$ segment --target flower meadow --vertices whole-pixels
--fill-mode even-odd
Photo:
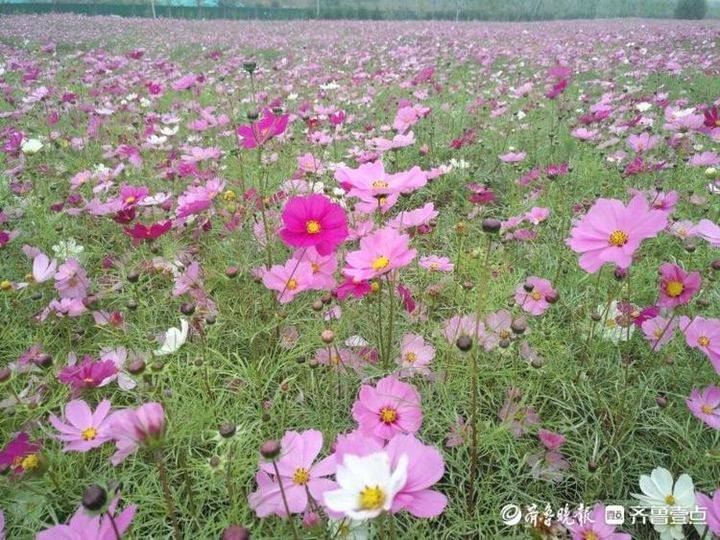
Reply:
[[[77,539],[156,538],[572,538],[576,540],[720,538],[720,59],[718,22],[617,21],[521,23],[177,21],[46,15],[2,17],[0,28],[0,538]],[[654,519],[607,523],[610,505],[645,509]]]

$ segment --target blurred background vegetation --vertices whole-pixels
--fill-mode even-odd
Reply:
[[[720,18],[720,0],[401,0],[94,0],[0,0],[0,13],[65,12],[128,16],[201,18],[276,19],[303,19],[312,18],[335,19],[408,20],[457,20],[522,21],[564,19],[622,18],[629,17],[694,19]]]

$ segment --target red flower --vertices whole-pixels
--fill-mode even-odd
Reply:
[[[4,471],[10,469],[15,473],[20,474],[27,471],[31,471],[40,465],[40,460],[36,454],[40,449],[40,445],[30,442],[28,434],[24,432],[21,432],[0,451],[0,471]]]
[[[128,227],[124,228],[125,233],[136,241],[149,240],[153,240],[158,238],[170,230],[172,223],[169,219],[168,221],[155,223],[148,227],[142,223],[136,223],[132,228]]]

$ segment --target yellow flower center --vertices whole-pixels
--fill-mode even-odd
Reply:
[[[338,365],[340,361],[339,355],[333,354],[330,357],[330,364],[333,365]]]
[[[389,259],[385,256],[384,255],[375,259],[375,260],[372,264],[372,268],[377,271],[386,268],[389,264]]]
[[[372,188],[375,189],[384,189],[388,188],[389,184],[385,181],[383,180],[377,180],[372,183]]]
[[[92,427],[90,427],[82,431],[81,435],[83,439],[83,440],[88,441],[94,440],[97,436],[97,432],[96,428]]]
[[[674,506],[676,501],[674,496],[672,494],[668,494],[665,498],[665,500],[666,504],[670,506]]]
[[[294,279],[289,279],[286,284],[286,288],[291,291],[297,289],[298,285],[298,282]]]
[[[35,454],[29,454],[21,459],[20,466],[26,471],[31,471],[35,469],[39,466],[40,462],[39,457]]]
[[[663,329],[661,328],[656,328],[654,331],[654,336],[658,339],[662,337],[663,335]]]
[[[416,361],[417,360],[417,356],[416,353],[412,352],[408,352],[407,354],[406,352],[405,359],[406,361],[411,363]]]
[[[702,336],[698,338],[698,344],[703,347],[705,347],[709,346],[710,342],[709,338],[705,336]]]
[[[379,486],[370,487],[366,487],[360,492],[359,503],[360,508],[364,510],[377,510],[383,507],[385,500],[385,495],[383,491]]]
[[[93,379],[91,377],[87,377],[83,379],[83,381],[84,383],[89,384],[93,383]]]
[[[611,245],[619,247],[625,245],[628,241],[629,237],[624,231],[616,230],[610,234],[609,238],[609,242]]]
[[[441,265],[437,262],[431,262],[429,266],[430,269],[435,271],[439,270],[440,266]]]
[[[388,407],[384,407],[380,409],[380,418],[383,423],[390,424],[394,422],[397,418],[397,413],[395,409]]]
[[[683,283],[679,281],[671,281],[666,284],[666,293],[671,297],[677,297],[681,295],[684,289]]]
[[[510,338],[511,334],[508,330],[501,330],[499,333],[500,338],[502,339],[506,339]]]
[[[538,301],[542,298],[542,294],[541,293],[537,291],[533,291],[531,294],[532,299],[536,301]]]
[[[12,285],[10,281],[8,280],[4,280],[0,282],[0,289],[4,291],[10,290],[12,287]]]
[[[293,482],[297,485],[305,485],[308,481],[310,477],[309,471],[304,468],[299,468],[295,470],[292,478]]]
[[[598,537],[595,532],[591,531],[587,531],[583,533],[582,539],[585,540],[598,540]]]
[[[307,233],[312,234],[316,234],[320,232],[321,228],[321,226],[319,222],[315,220],[310,220],[306,222],[306,229]]]
[[[372,281],[370,285],[371,289],[372,292],[375,293],[379,291],[380,289],[380,283],[377,281]]]
[[[705,405],[701,407],[702,412],[705,414],[711,414],[715,411],[714,410],[710,405]]]
[[[235,200],[236,198],[236,193],[232,190],[226,190],[223,195],[223,197],[226,202],[230,202]]]
[[[313,272],[313,273],[317,273],[320,269],[320,265],[316,263],[311,263],[311,268]]]
[[[131,204],[135,202],[136,202],[136,198],[134,196],[130,196],[124,199],[126,200],[124,202],[127,204]]]

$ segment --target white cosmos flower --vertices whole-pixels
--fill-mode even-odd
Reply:
[[[69,238],[65,241],[63,240],[52,246],[52,251],[55,253],[56,257],[64,262],[70,259],[80,259],[84,251],[84,247],[78,244],[74,238]]]
[[[32,138],[26,140],[22,142],[21,149],[24,154],[31,155],[36,153],[43,147],[43,143],[38,139]]]
[[[629,319],[626,325],[618,324],[617,320],[622,320],[622,314],[618,308],[618,302],[613,299],[605,314],[606,306],[602,304],[598,306],[597,311],[603,318],[599,324],[603,324],[604,320],[604,325],[600,330],[602,337],[616,344],[621,341],[626,341],[631,338],[635,330],[635,326]]]
[[[178,350],[186,341],[189,328],[189,323],[184,319],[180,319],[181,328],[173,327],[169,328],[166,332],[163,344],[160,349],[153,352],[157,356],[162,356],[172,354]]]
[[[660,533],[660,540],[680,540],[685,538],[682,523],[673,523],[671,509],[695,509],[695,493],[693,481],[689,475],[683,473],[675,483],[669,470],[657,466],[648,477],[648,475],[641,475],[639,484],[643,494],[633,494],[633,496],[649,508],[660,508],[667,509],[668,516],[667,523],[663,522],[654,524],[655,530]]]
[[[327,507],[336,512],[341,512],[351,519],[360,520],[372,519],[384,512],[389,511],[396,495],[403,487],[407,480],[407,470],[408,460],[407,455],[401,455],[395,470],[391,471],[389,456],[384,452],[378,452],[364,457],[348,454],[344,456],[343,463],[337,466],[336,475],[336,481],[340,487],[338,490],[325,491],[324,500]]]

